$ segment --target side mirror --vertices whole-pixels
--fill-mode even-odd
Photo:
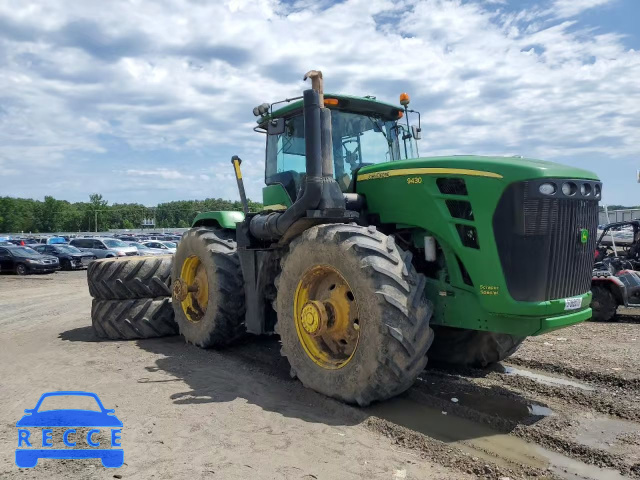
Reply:
[[[279,135],[284,133],[285,129],[285,122],[284,118],[273,119],[268,121],[267,126],[267,135]]]
[[[412,131],[412,135],[415,140],[420,140],[421,138],[421,128],[417,127],[415,125],[411,127]]]

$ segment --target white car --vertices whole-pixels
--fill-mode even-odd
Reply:
[[[125,243],[130,246],[137,248],[139,255],[143,256],[166,255],[170,253],[165,250],[161,249],[151,248],[147,246],[142,243],[130,241],[126,241]]]
[[[142,244],[152,249],[162,250],[164,254],[172,254],[176,252],[176,245],[171,242],[157,241],[148,241],[142,242]],[[169,244],[174,246],[170,248]]]

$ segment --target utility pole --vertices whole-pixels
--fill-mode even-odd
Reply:
[[[95,215],[95,219],[94,224],[96,234],[98,230],[97,227],[97,223],[98,211],[96,210],[94,211]]]

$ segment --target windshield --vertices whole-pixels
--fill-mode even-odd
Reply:
[[[148,250],[149,248],[147,246],[140,243],[134,242],[128,242],[129,245],[132,246],[136,247],[137,249]]]
[[[56,245],[55,250],[62,253],[71,253],[75,254],[78,253],[82,253],[79,249],[73,246],[67,245],[64,246],[57,246]]]
[[[163,244],[170,248],[176,248],[176,244],[172,242],[166,241],[163,242]]]
[[[70,409],[79,410],[102,411],[96,400],[92,396],[84,395],[53,395],[51,396],[45,396],[38,405],[37,410],[39,412],[55,410],[65,410]]]
[[[119,240],[113,239],[106,239],[102,241],[104,242],[104,244],[108,247],[127,247],[127,245],[123,242]]]
[[[39,258],[40,254],[34,250],[30,248],[26,247],[18,247],[16,248],[12,248],[11,251],[15,256],[21,256],[33,258]]]
[[[406,127],[394,120],[337,110],[332,110],[332,140],[335,177],[343,192],[350,191],[354,171],[363,166],[415,157],[413,144],[414,140],[407,134]],[[266,184],[282,184],[294,197],[301,184],[301,177],[306,171],[304,131],[304,122],[302,114],[285,120],[285,132],[281,135],[271,135],[267,137],[267,157]]]

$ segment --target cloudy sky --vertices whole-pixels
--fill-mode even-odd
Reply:
[[[640,204],[640,186],[634,177],[640,165],[640,2],[636,0],[350,0],[335,3],[329,0],[110,0],[106,2],[80,0],[0,1],[0,195],[40,198],[47,194],[72,201],[87,200],[89,193],[100,192],[111,202],[140,202],[150,206],[163,201],[211,197],[238,198],[229,158],[233,153],[242,156],[249,197],[259,200],[263,177],[264,136],[251,131],[255,121],[251,111],[257,104],[300,94],[303,74],[312,67],[324,71],[326,91],[368,95],[396,103],[399,92],[410,92],[413,107],[423,112],[422,155],[463,153],[521,155],[557,161],[596,171],[605,182],[604,199],[607,203]]]

